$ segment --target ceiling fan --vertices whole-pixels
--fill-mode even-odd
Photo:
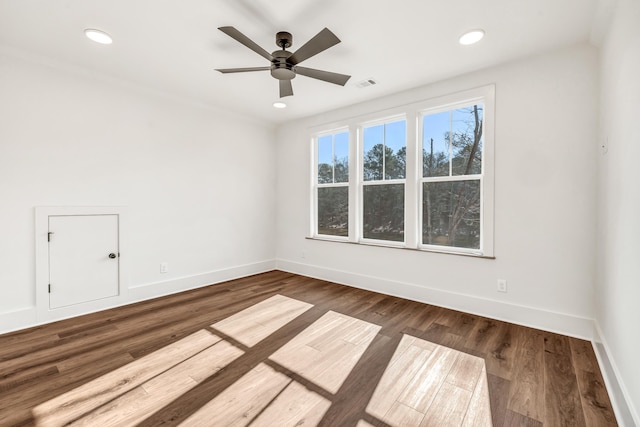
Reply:
[[[280,97],[293,96],[293,90],[291,81],[297,74],[339,85],[344,86],[351,76],[332,72],[299,66],[299,63],[341,42],[329,29],[325,28],[315,36],[293,53],[285,50],[292,45],[293,38],[291,34],[283,31],[276,34],[276,43],[281,49],[270,54],[246,36],[232,26],[218,27],[218,29],[271,62],[271,66],[240,68],[216,69],[222,73],[232,73],[262,71],[270,70],[272,76],[279,81]]]

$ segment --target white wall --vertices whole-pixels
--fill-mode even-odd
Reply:
[[[607,144],[607,153],[599,156],[598,203],[598,236],[599,240],[597,286],[597,302],[596,319],[604,347],[627,401],[636,424],[640,426],[640,370],[637,365],[640,358],[640,258],[640,129],[640,41],[640,2],[636,0],[618,0],[618,5],[602,49],[601,62],[601,115],[600,144]]]
[[[597,51],[589,45],[582,45],[477,72],[356,106],[314,117],[278,129],[277,224],[277,259],[280,268],[405,297],[588,338],[592,335],[595,246],[595,194],[597,110]],[[492,83],[496,84],[495,260],[306,239],[309,199],[310,127]],[[508,279],[509,293],[496,293],[497,278]]]
[[[11,51],[0,51],[0,241],[0,331],[33,323],[31,312],[34,305],[34,206],[89,206],[128,205],[129,252],[129,287],[138,289],[137,297],[149,297],[205,283],[214,272],[234,270],[242,275],[274,267],[275,132],[272,127],[220,111],[191,104],[105,78]],[[169,262],[169,274],[159,274],[159,262]],[[200,280],[187,280],[194,275]]]

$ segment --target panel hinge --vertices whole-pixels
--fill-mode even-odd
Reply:
[[[51,235],[55,233],[53,232],[48,232],[47,235],[48,242],[50,242],[51,236]]]
[[[49,283],[48,288],[48,293],[51,293],[51,286]]]

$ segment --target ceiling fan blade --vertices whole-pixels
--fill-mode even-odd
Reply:
[[[279,80],[280,98],[293,95],[293,90],[291,80]]]
[[[218,29],[234,39],[265,58],[270,61],[273,61],[274,57],[261,47],[239,31],[231,26],[226,26],[224,27],[219,27]]]
[[[302,46],[287,59],[287,62],[295,65],[329,48],[341,42],[329,29],[325,28],[324,29]]]
[[[258,67],[238,68],[216,69],[216,71],[218,71],[224,74],[229,73],[254,72],[252,71],[265,71],[270,69],[272,67],[268,66],[263,66],[265,67]]]
[[[331,83],[339,85],[344,86],[351,76],[332,72],[298,66],[296,66],[295,69],[296,74],[298,74],[316,79],[322,80]]]

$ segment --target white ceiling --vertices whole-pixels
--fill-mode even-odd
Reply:
[[[274,124],[352,104],[559,47],[589,41],[603,0],[222,0],[0,0],[0,46],[82,68],[189,99],[219,106]],[[278,83],[267,71],[221,75],[214,68],[269,66],[265,59],[216,29],[221,26],[234,26],[269,52],[276,50],[275,33],[283,30],[293,33],[294,44],[289,50],[294,51],[326,26],[333,31],[343,42],[306,61],[301,65],[352,75],[351,80],[343,87],[299,76],[293,80],[294,96],[285,98],[288,109],[275,110],[271,104],[278,99]],[[475,27],[485,29],[486,37],[478,45],[462,46],[456,42],[460,34]],[[95,44],[84,37],[84,28],[99,28],[113,35],[114,43],[107,46]],[[379,84],[361,89],[355,83],[373,77]]]

